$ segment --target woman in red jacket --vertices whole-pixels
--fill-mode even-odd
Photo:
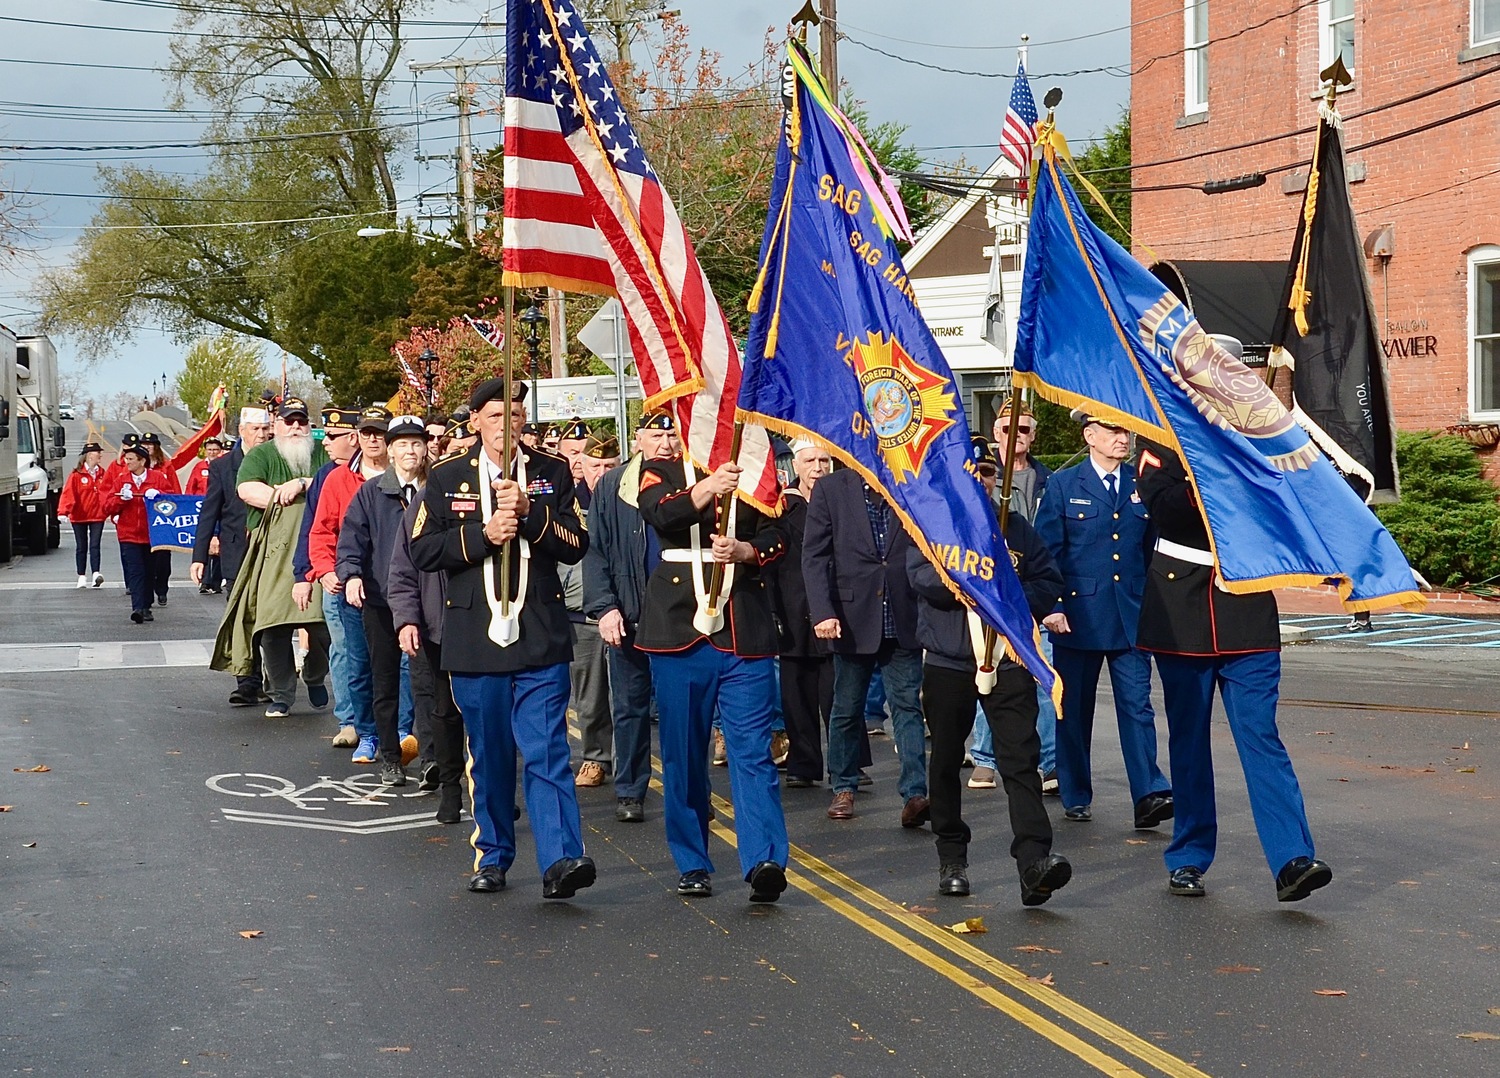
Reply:
[[[78,577],[77,588],[101,587],[105,580],[101,570],[101,543],[105,514],[103,504],[104,491],[101,486],[106,472],[101,463],[103,448],[99,443],[91,442],[84,445],[76,466],[65,482],[58,504],[58,515],[71,523],[75,538]],[[91,565],[92,579],[87,573]]]
[[[132,604],[131,620],[137,624],[154,620],[152,609],[151,550],[148,511],[150,502],[170,486],[162,471],[148,468],[150,450],[138,444],[124,448],[122,459],[125,469],[119,488],[105,491],[104,506],[106,515],[115,517],[123,573]]]

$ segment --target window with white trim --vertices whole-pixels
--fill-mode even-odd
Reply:
[[[1320,55],[1320,69],[1330,66],[1336,57],[1342,56],[1345,66],[1351,74],[1355,72],[1355,21],[1354,0],[1322,0],[1319,5]]]
[[[1475,249],[1468,256],[1469,306],[1469,331],[1472,372],[1471,410],[1476,415],[1500,416],[1500,246],[1490,245]]]
[[[1471,44],[1476,45],[1493,42],[1500,42],[1500,0],[1472,0],[1471,25]]]
[[[1184,114],[1201,113],[1208,109],[1208,0],[1184,0],[1185,28],[1184,48],[1185,76]]]

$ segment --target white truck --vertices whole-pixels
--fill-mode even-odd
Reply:
[[[15,335],[7,328],[0,324],[0,563],[10,562],[13,552],[13,539],[17,519],[20,515],[19,477],[17,463],[17,412],[19,405],[17,390],[16,354],[17,342]]]
[[[14,419],[21,501],[17,532],[32,556],[40,556],[60,544],[60,531],[57,508],[66,474],[64,462],[67,452],[65,431],[61,424],[56,349],[45,335],[17,337],[15,366],[20,403],[19,416]]]

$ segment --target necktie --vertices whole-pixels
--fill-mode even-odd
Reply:
[[[1113,473],[1104,476],[1105,484],[1110,496],[1112,508],[1118,508],[1117,475]]]
[[[402,489],[402,503],[403,507],[409,507],[415,496],[415,488],[413,484],[405,484]]]

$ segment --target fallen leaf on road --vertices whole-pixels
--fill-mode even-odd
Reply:
[[[1261,968],[1243,964],[1233,964],[1219,967],[1215,970],[1216,973],[1227,974],[1260,972]]]
[[[1402,880],[1397,882],[1402,885],[1413,886],[1420,886],[1420,881],[1412,880]]]
[[[43,763],[30,768],[12,768],[15,773],[43,773],[50,772],[51,768]]]
[[[1457,773],[1473,774],[1477,772],[1475,767],[1457,768]]]
[[[1485,1032],[1470,1032],[1456,1035],[1460,1039],[1467,1039],[1473,1041],[1485,1041],[1500,1040],[1500,1034],[1496,1034]]]
[[[264,930],[242,930],[238,932],[239,936],[246,939],[253,939],[262,937],[264,934]]]
[[[907,907],[908,912],[919,914],[929,914],[939,912],[938,907],[929,907],[917,904],[914,904]]]
[[[1042,977],[1037,977],[1027,976],[1029,981],[1050,987],[1054,985],[1053,974],[1050,972]]]
[[[1488,1009],[1488,1014],[1496,1016],[1500,1016],[1500,1007],[1493,1007]]]
[[[1037,953],[1062,954],[1060,950],[1047,947],[1040,945],[1022,945],[1012,948],[1016,951],[1024,953]]]
[[[171,755],[179,755],[181,754],[180,750],[167,750],[166,754]]]
[[[1347,777],[1340,777],[1335,781],[1346,783],[1350,781]]]
[[[1129,838],[1125,840],[1125,844],[1138,845],[1142,845],[1147,844],[1147,840],[1136,838]]]
[[[0,805],[0,813],[13,811],[14,806],[10,805]]]
[[[1320,736],[1332,736],[1334,733],[1334,731],[1319,730],[1321,731],[1315,731],[1315,735]]]
[[[392,1046],[390,1047],[380,1047],[377,1051],[384,1053],[409,1053],[412,1049],[408,1046]]]
[[[88,807],[90,803],[85,801],[83,802],[78,802],[77,805],[81,807]]]
[[[1108,960],[1097,961],[1091,962],[1091,965],[1098,966],[1107,966],[1110,964]]]
[[[950,931],[959,934],[982,934],[988,931],[981,916],[968,919],[961,923],[950,926]]]
[[[23,848],[34,848],[37,846],[37,842],[33,841],[31,842],[23,844]]]
[[[1343,997],[1348,995],[1347,990],[1334,989],[1316,989],[1313,994],[1326,997]]]

